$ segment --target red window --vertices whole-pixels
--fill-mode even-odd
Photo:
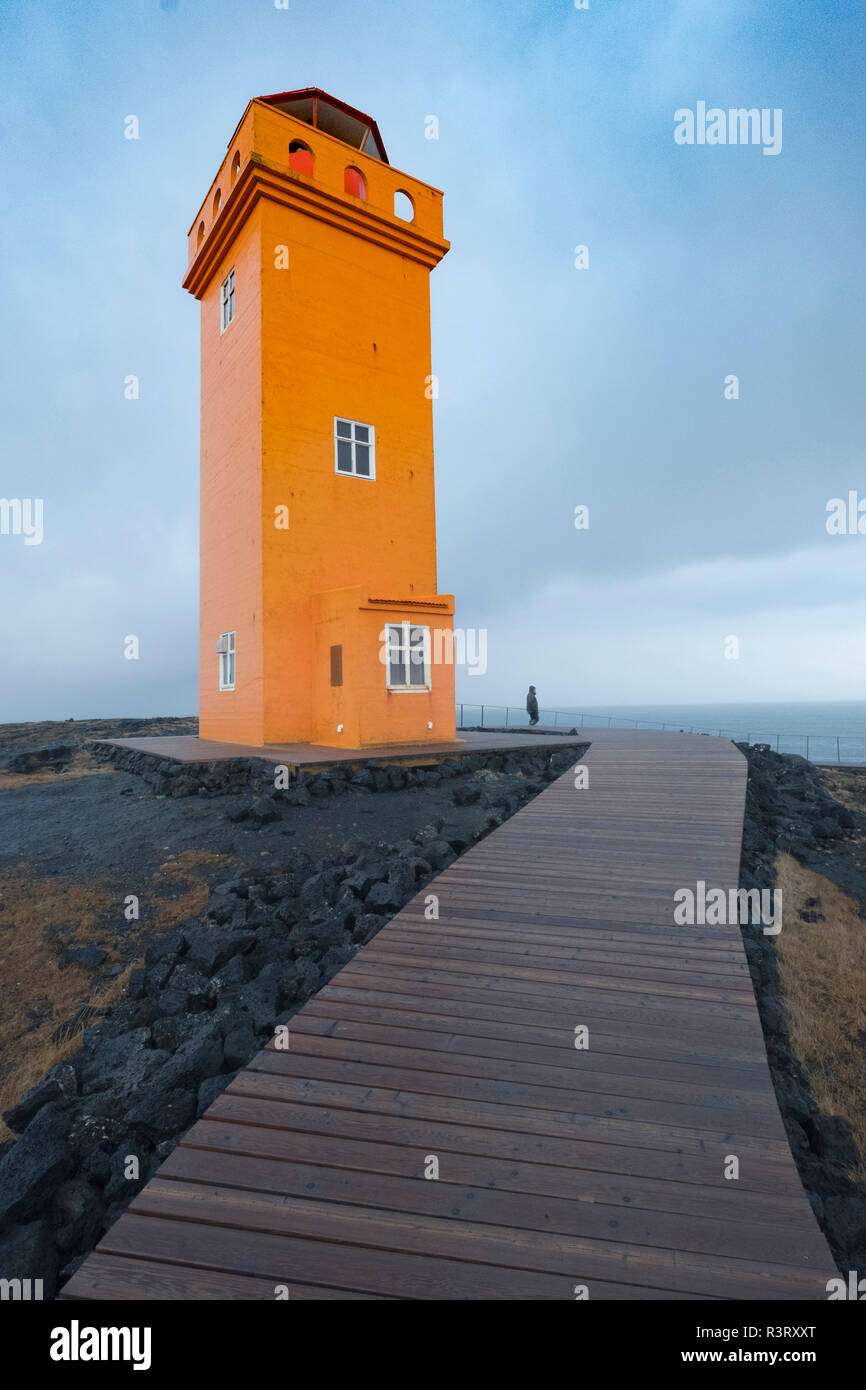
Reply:
[[[313,175],[313,158],[311,150],[300,141],[293,141],[290,145],[289,155],[290,167],[297,172],[310,177]]]
[[[364,177],[358,169],[351,166],[345,169],[344,182],[345,191],[363,201],[366,201],[366,183]]]

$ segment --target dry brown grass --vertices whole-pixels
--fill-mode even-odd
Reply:
[[[91,989],[88,1003],[77,1007],[75,1015],[59,1031],[52,1028],[53,1019],[26,1037],[26,1045],[16,1046],[6,1052],[0,1074],[0,1113],[15,1104],[27,1090],[40,1081],[49,1068],[67,1059],[80,1049],[82,1033],[99,1018],[101,1009],[119,1002],[123,995],[132,969],[132,964],[105,987]],[[0,1143],[10,1137],[10,1131],[0,1118]],[[70,966],[66,974],[76,968]]]
[[[853,811],[863,812],[866,807],[866,770],[842,767],[838,768],[822,768],[820,772],[822,783],[833,798]]]
[[[102,880],[84,885],[57,877],[35,880],[25,867],[0,873],[0,981],[0,1111],[8,1107],[54,1063],[73,1051],[77,1041],[71,1034],[56,1042],[52,1037],[61,1023],[89,1004],[113,1002],[119,981],[111,981],[111,999],[104,998],[89,971],[72,964],[61,971],[58,958],[65,944],[98,944],[109,951],[110,959],[116,959],[98,924],[119,900]],[[47,937],[45,928],[57,922],[67,922],[76,929],[67,942]],[[0,1121],[0,1138],[8,1137]]]
[[[809,1077],[811,1093],[823,1114],[844,1116],[850,1121],[861,1155],[861,1165],[851,1176],[866,1182],[866,922],[859,915],[858,904],[825,877],[802,867],[792,856],[782,853],[776,860],[778,884],[783,894],[783,928],[777,939],[777,955],[782,1004],[786,1012],[793,1049]],[[817,911],[825,920],[812,923],[801,920],[800,909]],[[804,909],[805,900],[813,898],[821,899],[817,908]]]
[[[201,850],[183,852],[175,859],[163,863],[153,876],[152,885],[155,895],[151,900],[152,915],[150,920],[158,926],[166,929],[187,917],[202,916],[206,910],[213,874],[203,875],[202,869],[218,867],[229,870],[234,856]],[[170,894],[174,889],[178,890],[178,896],[166,896],[166,891]]]
[[[102,877],[83,883],[57,876],[35,879],[25,864],[0,875],[0,1113],[16,1102],[50,1067],[78,1050],[81,1032],[98,1017],[98,1011],[122,999],[131,970],[143,955],[144,943],[188,917],[204,915],[215,869],[231,870],[232,857],[207,851],[188,851],[157,868],[141,896],[141,921],[127,924],[122,913],[128,888]],[[122,960],[127,968],[110,980],[79,966],[59,967],[59,954],[66,945],[94,944],[109,952],[103,970]],[[67,941],[46,935],[46,927],[65,922],[75,929]],[[0,1120],[0,1143],[9,1133]]]
[[[99,762],[88,749],[80,749],[73,754],[64,770],[60,772],[44,769],[30,773],[22,774],[0,770],[0,791],[10,789],[21,788],[51,782],[62,782],[85,776],[111,774],[116,769],[110,764]]]

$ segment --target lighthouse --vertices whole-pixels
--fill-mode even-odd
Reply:
[[[453,596],[437,593],[429,275],[444,255],[442,192],[391,167],[376,121],[317,88],[251,99],[191,226],[185,287],[201,303],[200,737],[259,746],[295,742],[347,748],[454,740]]]

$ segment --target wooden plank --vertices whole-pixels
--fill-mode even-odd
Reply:
[[[480,1044],[504,1042],[559,1049],[565,1040],[573,1042],[573,1016],[543,1014],[544,1023],[528,1022],[525,1010],[491,1010],[474,1002],[468,1005],[458,1000],[431,1000],[408,996],[325,987],[293,1021],[293,1029],[353,1022],[377,1023],[403,1031],[421,1030],[426,1037],[433,1033],[452,1034],[473,1039]],[[666,1061],[688,1073],[709,1079],[731,1069],[748,1085],[755,1079],[763,1086],[767,1068],[762,1053],[743,1048],[721,1058],[706,1048],[697,1051],[697,1041],[679,1044],[647,1034],[623,1033],[593,1029],[592,1050],[595,1056],[605,1058],[605,1066],[635,1066],[635,1074],[641,1074],[642,1066],[652,1076],[655,1061]]]
[[[766,1096],[766,1070],[763,1066],[740,1063],[737,1067],[703,1066],[691,1058],[664,1061],[635,1055],[637,1048],[624,1057],[605,1052],[594,1032],[591,1051],[575,1048],[573,1034],[549,1032],[542,1045],[534,1045],[524,1037],[487,1037],[471,1030],[464,1033],[453,1019],[447,1027],[408,1025],[396,1014],[373,1010],[374,1019],[357,1018],[357,1012],[334,1016],[308,1010],[292,1022],[291,1039],[312,1035],[376,1042],[411,1051],[419,1049],[531,1063],[568,1072],[570,1079],[584,1085],[584,1078],[598,1074],[615,1075],[690,1087],[690,1097],[698,1101],[706,1090],[734,1087]]]
[[[215,1222],[163,1219],[126,1212],[105,1235],[99,1249],[107,1253],[148,1258],[196,1269],[231,1270],[277,1284],[334,1286],[350,1291],[397,1298],[512,1300],[573,1299],[576,1276],[542,1272],[357,1245],[348,1245],[314,1238],[302,1239],[222,1225]],[[596,1297],[625,1300],[694,1297],[631,1282],[598,1281],[592,1287]]]
[[[609,1240],[599,1241],[539,1232],[521,1227],[502,1227],[413,1215],[377,1207],[375,1221],[351,1205],[188,1183],[174,1183],[157,1175],[133,1201],[131,1213],[187,1222],[192,1245],[196,1235],[192,1223],[213,1218],[225,1229],[237,1229],[254,1239],[256,1233],[339,1243],[342,1250],[367,1242],[367,1250],[399,1255],[444,1256],[450,1260],[542,1275],[555,1274],[592,1284],[623,1274],[637,1285],[655,1287],[670,1292],[746,1298],[766,1298],[768,1289],[786,1288],[790,1297],[816,1298],[825,1293],[823,1272],[788,1266],[769,1268],[765,1258],[759,1261],[661,1249]]]
[[[455,1133],[448,1138],[446,1180],[491,1189],[578,1200],[585,1204],[706,1216],[711,1210],[715,1219],[791,1224],[811,1233],[815,1229],[810,1210],[794,1204],[784,1191],[755,1192],[747,1185],[734,1190],[730,1184],[709,1186],[718,1176],[711,1173],[708,1182],[662,1179],[542,1162],[536,1153],[527,1161],[510,1152],[506,1158],[478,1150],[475,1142]],[[311,1106],[302,1112],[304,1122],[287,1129],[203,1118],[166,1163],[182,1154],[202,1151],[311,1164],[403,1176],[417,1174],[422,1144],[386,1130],[376,1141],[357,1137],[350,1113],[338,1111],[332,1115]]]
[[[749,1090],[736,1083],[727,1088],[717,1082],[706,1085],[671,1078],[669,1066],[661,1063],[652,1079],[629,1071],[606,1071],[591,1053],[561,1047],[555,1061],[511,1060],[501,1048],[491,1056],[453,1046],[436,1049],[380,1036],[356,1038],[357,1028],[324,1033],[298,1028],[291,1031],[291,1055],[275,1052],[269,1066],[275,1071],[309,1069],[309,1058],[376,1065],[376,1075],[384,1075],[383,1068],[397,1068],[395,1084],[415,1090],[427,1090],[429,1076],[468,1077],[472,1082],[489,1080],[495,1084],[497,1102],[503,1099],[503,1082],[515,1083],[511,1090],[519,1101],[592,1114],[610,1114],[612,1102],[617,1110],[638,1118],[669,1118],[675,1124],[706,1123],[708,1116],[699,1114],[700,1107],[708,1107],[721,1119],[733,1120],[724,1111],[747,1115],[752,1120],[775,1115],[764,1090]]]
[[[299,1077],[258,1075],[246,1068],[206,1114],[220,1120],[279,1128],[311,1128],[317,1132],[348,1132],[358,1137],[413,1144],[427,1151],[460,1151],[556,1164],[574,1168],[722,1185],[723,1160],[732,1147],[730,1134],[639,1125],[616,1119],[577,1125],[568,1114],[478,1103],[374,1087],[322,1082]],[[747,1138],[737,1139],[737,1152],[741,1157],[740,1189],[799,1194],[799,1180],[788,1165],[782,1141]],[[295,1093],[295,1104],[285,1098]]]
[[[504,976],[496,971],[458,971],[427,966],[406,960],[387,961],[380,957],[374,962],[360,953],[335,979],[346,984],[359,974],[379,980],[405,981],[407,977],[424,986],[428,995],[468,982],[473,988],[510,996],[550,999],[554,1003],[615,1007],[622,1022],[653,1012],[663,1013],[666,1018],[657,1022],[668,1031],[699,1027],[703,1017],[705,1031],[709,1018],[751,1023],[755,1000],[724,1000],[707,997],[695,997],[686,992],[679,996],[654,989],[635,981],[633,989],[597,976],[592,982],[583,977],[580,985],[571,986],[555,979],[555,972],[537,972],[543,978],[534,978],[526,971],[519,977]]]
[[[498,980],[538,981],[566,989],[573,982],[587,988],[612,988],[625,993],[638,992],[702,1002],[710,1000],[748,1007],[752,992],[751,979],[695,972],[640,966],[598,964],[594,961],[578,962],[538,960],[533,962],[490,952],[477,953],[442,942],[436,947],[411,942],[395,943],[374,938],[370,945],[377,947],[364,957],[368,968],[376,968],[381,964],[434,969],[460,976],[465,974],[482,981],[491,976]]]
[[[689,1133],[714,1134],[719,1144],[752,1141],[776,1142],[781,1151],[785,1145],[780,1123],[767,1098],[764,1107],[715,1109],[673,1100],[646,1099],[623,1095],[497,1079],[497,1066],[480,1059],[449,1058],[435,1067],[415,1070],[406,1065],[378,1064],[373,1046],[342,1044],[342,1055],[320,1055],[315,1050],[261,1054],[244,1074],[247,1090],[256,1083],[261,1091],[262,1081],[256,1079],[256,1071],[274,1073],[279,1088],[284,1076],[297,1076],[386,1089],[408,1095],[438,1098],[470,1105],[476,1115],[491,1113],[488,1108],[497,1106],[504,1125],[519,1125],[523,1119],[544,1125],[555,1124],[600,1140],[616,1133],[625,1142],[678,1145],[688,1140]],[[307,1038],[304,1043],[327,1045],[330,1040]],[[491,1072],[490,1077],[467,1074],[478,1068]]]
[[[273,1301],[276,1296],[274,1281],[203,1268],[107,1254],[95,1250],[76,1277],[75,1292],[66,1291],[66,1299],[126,1301]],[[386,1295],[371,1295],[354,1291],[293,1283],[288,1286],[291,1301],[355,1300],[386,1299]]]
[[[558,1007],[553,1000],[548,1007],[533,997],[504,999],[464,986],[454,986],[434,997],[410,977],[407,981],[382,980],[378,985],[374,976],[351,976],[345,969],[310,1002],[345,1000],[397,1010],[428,1011],[460,1017],[462,1027],[474,1021],[514,1032],[523,1027],[552,1031],[556,1029],[573,1030],[575,1014],[568,1001]],[[607,1046],[626,1053],[638,1049],[643,1056],[694,1055],[709,1065],[715,1060],[723,1065],[732,1060],[766,1061],[760,1025],[752,1014],[744,1014],[742,1019],[725,1021],[726,1044],[722,1053],[709,1051],[707,1022],[682,1020],[677,1038],[672,1039],[663,1014],[654,1017],[649,1010],[631,1009],[625,1012],[606,1002],[594,1002],[581,1010],[581,1020],[592,1020],[594,1035],[603,1035]]]
[[[163,1165],[161,1178],[250,1191],[349,1203],[362,1208],[379,1208],[439,1217],[646,1245],[685,1250],[787,1264],[806,1264],[802,1229],[772,1222],[763,1211],[760,1219],[716,1219],[693,1213],[682,1215],[628,1206],[524,1194],[518,1204],[512,1191],[473,1186],[449,1180],[450,1162],[436,1183],[428,1183],[417,1173],[411,1177],[279,1161],[180,1146]]]

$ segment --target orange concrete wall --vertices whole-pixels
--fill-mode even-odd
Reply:
[[[440,611],[426,613],[418,610],[384,609],[377,605],[376,609],[360,610],[356,627],[359,648],[358,699],[361,712],[360,727],[360,743],[365,746],[393,742],[429,742],[455,739],[454,667],[447,665],[433,665],[431,669],[431,689],[427,691],[388,691],[386,683],[386,668],[379,658],[384,623],[408,621],[430,627],[451,628],[453,617]]]
[[[363,589],[358,587],[318,594],[312,604],[311,688],[312,698],[311,721],[311,741],[334,746],[357,747],[361,744],[360,706],[357,697],[359,676],[357,618],[359,606],[365,596]],[[330,687],[330,645],[342,645],[343,686]]]
[[[407,622],[450,631],[453,623],[453,602],[448,595],[448,609],[371,604],[363,588],[349,588],[319,595],[314,602],[314,660],[312,741],[329,745],[351,747],[389,743],[437,742],[455,738],[454,667],[445,663],[431,666],[431,690],[388,691],[385,666],[380,658],[385,624]],[[330,645],[343,645],[343,687],[330,687]]]
[[[265,726],[268,741],[306,737],[304,699],[310,678],[311,634],[296,596],[361,583],[383,597],[436,593],[432,404],[425,394],[430,365],[428,270],[424,267],[288,208],[265,204],[263,214],[262,417],[266,699]],[[335,414],[375,426],[375,480],[335,474],[333,434]],[[273,246],[290,246],[290,270],[274,270]],[[276,531],[273,509],[282,503],[290,508],[290,530]]]
[[[202,737],[260,744],[264,739],[263,694],[261,480],[260,216],[256,209],[220,262],[201,301],[201,553],[200,667],[200,732]],[[236,686],[234,692],[220,691],[216,641],[221,632],[236,630]],[[220,294],[222,282],[233,266],[235,270],[236,319],[220,334]]]

